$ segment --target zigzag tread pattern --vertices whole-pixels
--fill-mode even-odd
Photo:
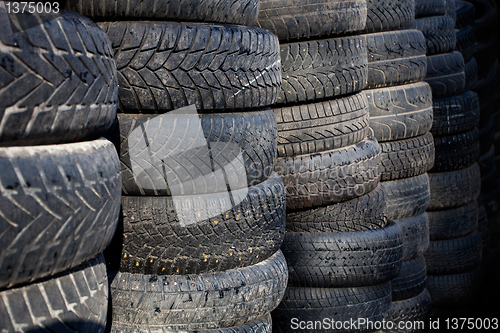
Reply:
[[[280,41],[286,41],[316,37],[323,37],[338,34],[344,34],[362,30],[365,25],[367,9],[366,8],[366,1],[358,0],[311,0],[300,2],[288,0],[261,0],[258,24],[261,27],[269,30],[278,36]]]
[[[430,197],[429,182],[429,177],[427,173],[415,177],[383,182],[380,183],[385,187],[387,195],[387,204],[386,215],[389,220],[396,220],[419,215],[426,211],[429,204]]]
[[[285,191],[281,178],[274,174],[271,178],[260,184],[244,190],[203,195],[181,196],[176,198],[161,196],[150,197],[144,196],[133,197],[128,195],[122,199],[123,220],[119,222],[119,226],[112,243],[106,250],[105,255],[110,269],[137,274],[159,274],[163,275],[198,274],[207,272],[220,271],[251,265],[266,259],[278,250],[283,240],[285,229]],[[219,204],[223,209],[217,210]]]
[[[287,195],[287,210],[316,207],[347,200],[366,194],[376,188],[380,180],[380,147],[374,137],[370,137],[357,144],[334,150],[319,153],[282,158],[278,158],[275,170],[283,179]]]
[[[108,280],[103,256],[100,254],[95,258],[71,270],[41,281],[21,287],[9,289],[0,292],[0,330],[4,332],[41,332],[54,333],[66,331],[81,332],[94,332],[103,333],[106,322],[106,318],[108,310]]]
[[[123,193],[129,195],[185,195],[202,194],[227,191],[228,187],[232,190],[249,187],[265,181],[272,173],[275,165],[277,141],[276,119],[272,111],[267,108],[250,112],[216,113],[193,115],[169,115],[165,118],[138,114],[118,114],[118,121],[120,140],[119,144],[123,183]]]
[[[287,232],[281,249],[286,259],[289,271],[289,285],[297,287],[301,286],[335,288],[372,285],[386,282],[396,277],[401,266],[403,251],[403,235],[400,228],[393,222],[390,223],[382,228],[369,230],[340,233],[325,232],[315,233],[305,233]]]
[[[475,8],[473,4],[466,1],[456,0],[456,16],[455,29],[461,29],[473,24],[475,20]]]
[[[303,210],[293,211],[288,211],[286,217],[286,230],[294,232],[343,232],[358,231],[381,228],[388,224],[385,218],[386,198],[385,188],[379,184],[376,189],[366,194],[356,198],[335,204]]]
[[[450,52],[454,50],[456,43],[456,36],[454,28],[455,24],[454,20],[450,17],[442,15],[444,16],[434,16],[415,19],[413,26],[413,28],[422,31],[422,32],[426,39],[427,51],[427,55],[433,55]]]
[[[437,99],[433,99],[433,124],[430,132],[435,136],[448,135],[470,131],[479,124],[480,110],[478,94],[469,90],[461,94],[452,96],[447,98]]]
[[[103,22],[98,25],[107,33],[111,40],[119,74],[119,107],[121,112],[144,113],[160,113],[194,104],[198,110],[230,110],[246,108],[255,108],[270,105],[276,101],[281,81],[281,70],[278,39],[275,35],[262,28],[196,23],[158,22],[128,22]]]
[[[367,33],[395,30],[408,29],[412,27],[415,15],[414,1],[383,0],[367,0],[367,6],[368,10],[367,15],[367,19],[365,31]]]
[[[440,54],[427,57],[427,72],[425,81],[431,86],[433,98],[441,98],[461,94],[465,89],[465,65],[462,54],[454,50],[454,52]]]
[[[415,17],[418,18],[433,16],[445,15],[447,2],[449,0],[414,0],[415,6]]]
[[[278,157],[295,156],[335,149],[355,144],[363,140],[368,135],[368,104],[365,94],[361,92],[355,95],[338,98],[311,104],[305,104],[293,106],[287,106],[273,109],[277,120],[278,130]]]
[[[138,20],[143,19],[167,21],[179,21],[212,22],[230,24],[235,24],[249,26],[255,26],[259,11],[259,0],[211,0],[207,1],[183,0],[176,1],[166,0],[66,0],[66,9],[80,13],[96,21],[109,20],[113,20],[120,21],[130,19]]]
[[[368,70],[367,48],[364,36],[351,36],[325,39],[314,41],[297,42],[280,45],[283,79],[280,93],[277,100],[276,104],[286,104],[319,100],[348,94],[360,91],[366,86]]]
[[[3,171],[0,177],[0,253],[0,288],[10,287],[54,274],[78,265],[102,252],[110,242],[115,230],[120,208],[121,188],[121,179],[118,156],[113,145],[108,140],[97,140],[89,142],[59,145],[0,148],[0,166]]]
[[[68,12],[51,21],[17,33],[11,33],[10,23],[6,13],[1,13],[0,26],[0,101],[0,145],[34,145],[71,142],[98,138],[110,128],[116,114],[118,85],[116,67],[109,40],[105,33],[88,19],[77,14]]]
[[[434,158],[435,154],[433,137],[430,132],[422,136],[401,140],[380,143],[382,151],[381,158],[382,171],[381,176],[382,181],[392,180],[417,176],[426,172],[432,168],[434,164]]]
[[[370,118],[370,127],[376,139],[380,142],[406,139],[426,134],[432,128],[432,95],[431,88],[425,81],[416,83],[384,88],[372,89],[364,91],[368,99]]]
[[[288,278],[286,262],[280,249],[275,254],[266,260],[251,266],[214,273],[178,276],[133,274],[127,273],[113,273],[110,286],[112,313],[112,323],[118,326],[124,325],[134,325],[139,328],[150,329],[156,329],[160,327],[164,330],[195,330],[237,326],[253,321],[267,314],[279,305],[285,291]]]

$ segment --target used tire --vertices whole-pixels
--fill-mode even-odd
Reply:
[[[392,181],[380,182],[385,187],[387,194],[387,202],[386,217],[390,220],[398,220],[419,215],[425,212],[429,204],[430,197],[429,182],[429,177],[427,173],[414,177]]]
[[[299,42],[284,44],[280,44],[281,54],[282,76],[281,90],[275,104],[287,104],[300,102],[315,101],[348,94],[360,91],[365,88],[367,83],[368,65],[366,41],[365,36],[351,36]]]
[[[128,113],[161,113],[194,104],[199,111],[230,110],[261,107],[273,104],[276,100],[279,90],[281,78],[281,71],[278,38],[268,31],[260,28],[196,23],[123,21],[119,22],[102,22],[98,25],[107,33],[111,40],[119,74],[119,110]]]
[[[476,39],[474,31],[470,25],[464,28],[456,31],[456,38],[457,42],[456,43],[455,50],[460,52],[463,56],[465,63],[471,60],[475,53],[476,45]]]
[[[422,214],[412,217],[397,220],[393,221],[401,228],[403,235],[403,260],[410,260],[424,255],[429,245],[429,220],[426,212],[422,213]]]
[[[320,288],[298,287],[288,287],[283,300],[275,311],[272,312],[273,324],[273,332],[288,332],[292,331],[303,332],[314,332],[314,326],[310,326],[305,329],[292,329],[292,318],[298,318],[302,321],[313,323],[317,321],[321,321],[325,318],[334,318],[335,321],[349,321],[355,318],[365,318],[371,321],[381,321],[386,318],[386,314],[391,306],[391,291],[390,282],[377,285],[348,288]],[[338,332],[349,332],[352,330],[335,330]]]
[[[392,329],[384,330],[384,332],[391,333],[427,332],[426,328],[431,315],[431,297],[428,290],[424,289],[420,294],[414,297],[391,303],[390,317],[394,325]],[[404,326],[411,322],[412,324],[411,329]],[[399,329],[399,327],[404,327],[404,329]]]
[[[315,1],[267,0],[261,0],[258,24],[261,27],[269,30],[278,36],[280,41],[287,41],[300,39],[317,38],[322,38],[337,34],[343,34],[355,32],[364,29],[366,21],[367,2],[362,0],[327,0]]]
[[[118,157],[112,144],[108,140],[100,139],[95,141],[56,145],[0,148],[0,159],[2,191],[0,195],[0,228],[2,232],[0,236],[0,288],[8,288],[22,283],[26,283],[55,274],[82,264],[104,250],[111,240],[115,231],[120,208],[121,190],[121,177]]]
[[[389,281],[396,277],[401,266],[403,251],[402,245],[403,237],[401,230],[394,222],[390,222],[382,228],[362,231],[335,233],[330,232],[316,233],[305,232],[307,233],[286,232],[282,250],[287,262],[289,270],[289,285],[297,287],[303,286],[331,288],[373,285]]]
[[[425,258],[419,257],[414,259],[403,261],[402,264],[401,269],[397,277],[391,281],[392,293],[392,301],[394,302],[412,298],[419,295],[423,291],[424,291],[427,278]]]
[[[304,104],[272,108],[277,119],[278,133],[278,157],[289,157],[331,150],[355,144],[363,140],[369,133],[369,124],[368,103],[364,92],[353,95],[319,102],[311,104]]]
[[[406,0],[402,1],[394,0],[368,0],[367,5],[368,11],[365,32],[372,33],[393,30],[408,29],[412,27],[415,15],[414,0]]]
[[[456,37],[454,29],[455,24],[453,19],[451,17],[442,15],[444,16],[433,16],[416,19],[412,28],[422,31],[422,32],[426,39],[427,51],[427,55],[433,55],[450,52],[454,50],[456,43]]]
[[[464,169],[479,161],[480,154],[479,135],[477,128],[475,128],[468,132],[436,137],[434,140],[435,148],[435,161],[434,166],[431,170],[430,173],[443,172]]]
[[[478,65],[476,59],[473,57],[470,61],[465,64],[465,73],[466,81],[465,90],[473,90],[478,80]]]
[[[457,274],[471,271],[480,266],[482,257],[482,238],[479,232],[475,231],[471,234],[460,238],[436,241],[430,242],[429,247],[425,255],[425,259],[427,267],[427,271],[429,275],[434,275]]]
[[[432,105],[432,94],[430,86],[424,82],[377,89],[365,90],[368,100],[370,119],[370,127],[376,139],[380,142],[406,139],[426,134],[431,129],[433,116]]]
[[[466,132],[472,130],[479,124],[480,112],[479,99],[477,93],[470,91],[465,91],[464,93],[446,98],[436,99],[433,100],[433,123],[431,131],[434,136],[440,136]]]
[[[317,153],[277,159],[275,170],[283,179],[287,195],[287,210],[306,208],[317,207],[348,200],[364,195],[376,188],[380,180],[380,147],[378,143],[372,136],[357,144],[334,150]]]
[[[274,309],[280,302],[284,294],[288,277],[286,263],[282,253],[278,252],[266,260],[254,265],[222,272],[194,275],[172,276],[150,275],[110,272],[111,321],[112,325],[130,327],[143,331],[159,329],[170,330],[199,330],[225,328],[242,325],[260,318]]]
[[[285,194],[283,184],[279,176],[275,174],[266,181],[249,188],[230,192],[172,197],[158,196],[124,196],[122,200],[123,219],[120,223],[112,243],[105,253],[110,270],[116,270],[137,274],[181,275],[221,271],[255,264],[269,257],[278,250],[284,238],[285,226]]]
[[[441,15],[445,15],[448,0],[415,0],[415,17],[418,18],[433,16]]]
[[[325,206],[309,209],[293,211],[288,211],[286,215],[286,230],[293,232],[347,232],[383,228],[387,223],[385,216],[386,202],[386,197],[385,188],[379,184],[376,189],[362,196],[342,202]]]
[[[74,332],[104,332],[108,307],[108,281],[103,257],[101,253],[95,258],[80,265],[73,269],[44,280],[15,288],[0,291],[0,329],[4,332],[41,332],[45,331],[60,332],[70,329]]]
[[[427,57],[427,75],[425,81],[431,86],[433,98],[441,98],[456,95],[462,93],[465,89],[465,65],[461,53],[455,51],[448,53],[435,55]]]
[[[119,138],[119,150],[122,173],[123,193],[127,195],[190,195],[223,192],[249,187],[265,181],[272,173],[275,165],[277,140],[276,121],[274,114],[269,108],[248,112],[198,114],[193,107],[192,112],[155,115],[131,114],[118,114],[116,134]]]
[[[118,85],[116,67],[109,39],[92,21],[75,13],[66,12],[59,17],[40,25],[15,33],[11,32],[10,22],[6,13],[0,13],[0,56],[2,64],[0,71],[0,146],[22,145],[33,145],[63,143],[96,139],[107,131],[112,125],[116,114]]]
[[[237,0],[229,2],[224,2],[211,0],[202,2],[190,0],[184,0],[176,1],[168,0],[164,1],[152,0],[147,1],[133,0],[123,0],[118,3],[114,0],[66,0],[66,9],[78,12],[96,21],[111,20],[123,21],[132,19],[139,20],[182,21],[209,22],[244,25],[256,25],[259,9],[259,0]]]
[[[431,211],[427,212],[429,219],[429,233],[431,241],[446,240],[460,238],[469,235],[475,230],[478,225],[478,205],[476,200],[464,206],[461,206],[457,208],[437,211]]]
[[[479,165],[475,163],[471,166],[462,170],[437,173],[430,173],[429,176],[430,189],[431,197],[428,209],[432,211],[455,208],[465,205],[472,202],[477,199],[480,193],[480,183],[481,185]]]
[[[380,180],[385,181],[412,177],[420,175],[426,172],[432,168],[434,164],[434,140],[431,132],[424,135],[409,139],[379,143],[382,150],[381,157],[382,171]]]
[[[467,1],[457,0],[456,3],[456,16],[455,29],[462,29],[474,23],[475,15],[475,9],[473,4]]]
[[[368,53],[368,79],[367,88],[371,89],[389,86],[393,86],[421,81],[425,78],[427,65],[426,58],[426,47],[425,38],[420,30],[402,30],[400,31],[394,31],[366,34]]]

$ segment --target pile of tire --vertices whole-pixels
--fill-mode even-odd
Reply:
[[[119,217],[121,190],[121,175],[119,159],[113,144],[101,137],[111,127],[116,116],[118,81],[116,66],[108,37],[95,23],[76,13],[67,12],[25,30],[17,23],[29,16],[19,14],[18,19],[10,21],[2,2],[0,9],[0,163],[2,170],[0,177],[0,332],[104,332],[108,307],[108,280],[103,251],[112,239]]]
[[[362,33],[366,30],[367,4],[366,0],[331,0],[311,6],[308,1],[262,0],[258,24],[276,33],[280,41],[283,81],[277,103],[273,108],[278,124],[278,156],[275,170],[283,179],[286,188],[287,204],[286,233],[282,247],[289,269],[289,283],[282,302],[272,313],[274,332],[313,331],[310,323],[333,319],[315,330],[335,330],[346,322],[360,318],[379,323],[386,319],[391,306],[391,280],[397,276],[401,266],[403,251],[402,244],[403,236],[399,226],[385,218],[386,191],[380,184],[382,150],[369,131],[369,102],[364,92],[369,72],[366,38]]]
[[[478,225],[478,197],[480,193],[479,142],[479,132],[477,127],[479,120],[479,103],[477,94],[466,89],[465,63],[474,62],[471,51],[463,45],[463,39],[457,37],[464,33],[460,30],[455,33],[455,16],[459,29],[466,28],[467,23],[462,14],[456,16],[455,1],[442,1],[441,10],[417,12],[416,27],[425,34],[427,47],[427,71],[426,80],[432,88],[434,117],[432,128],[435,144],[435,164],[429,172],[430,188],[430,201],[428,209],[430,244],[425,256],[428,276],[427,286],[432,298],[433,315],[442,310],[433,309],[448,309],[473,303],[480,294],[483,281],[483,273],[480,266],[482,257],[482,234],[476,230]],[[439,1],[428,1],[418,0],[422,8],[434,8]],[[456,44],[459,51],[454,51]],[[453,11],[446,11],[451,7]]]
[[[268,30],[255,27],[259,9],[258,0],[239,0],[228,3],[217,1],[128,1],[115,7],[115,0],[97,1],[71,1],[74,9],[94,19],[110,38],[119,74],[119,103],[117,121],[110,135],[119,152],[123,180],[122,213],[115,236],[105,255],[109,270],[110,298],[108,325],[111,332],[158,332],[215,330],[219,332],[271,332],[270,312],[281,302],[288,278],[288,270],[280,247],[284,237],[285,217],[285,188],[280,177],[273,171],[276,163],[277,123],[273,112],[268,106],[277,100],[281,82],[281,68],[278,38]]]
[[[381,146],[381,183],[387,194],[387,202],[386,217],[396,223],[403,231],[403,262],[398,277],[392,281],[392,298],[391,319],[394,324],[393,332],[407,332],[409,329],[398,329],[398,325],[415,320],[427,322],[430,315],[430,295],[426,288],[426,264],[423,256],[429,244],[429,223],[426,211],[430,199],[428,171],[434,166],[434,139],[430,131],[433,119],[431,87],[424,80],[427,68],[426,53],[426,40],[422,32],[413,28],[415,20],[415,4],[414,0],[396,1],[368,1],[369,11],[368,20],[371,27],[366,35],[369,61],[368,84],[365,93],[369,103],[370,123],[371,130]],[[421,330],[414,328],[415,332]]]

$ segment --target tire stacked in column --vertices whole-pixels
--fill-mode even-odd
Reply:
[[[479,150],[479,133],[477,126],[479,120],[478,95],[470,91],[465,91],[466,81],[464,55],[467,62],[472,58],[471,52],[453,51],[456,44],[455,21],[443,11],[434,16],[417,18],[415,26],[423,32],[426,38],[427,50],[427,73],[426,80],[432,88],[434,116],[432,130],[435,143],[435,166],[429,171],[430,189],[430,201],[428,209],[430,244],[425,256],[428,274],[427,287],[431,295],[433,310],[459,306],[474,300],[480,290],[482,276],[481,263],[482,245],[481,234],[476,230],[478,221],[478,205],[477,200],[480,191]]]
[[[246,26],[255,24],[260,2],[241,0],[228,4],[216,1],[192,2],[147,1],[140,2],[130,1],[117,8],[114,1],[77,2],[76,7],[96,19],[111,39],[120,77],[119,114],[114,138],[119,148],[123,179],[122,218],[106,257],[110,269],[111,297],[109,321],[111,332],[166,331],[271,331],[270,313],[280,302],[288,279],[286,263],[280,248],[284,235],[285,213],[285,192],[282,179],[273,172],[276,160],[277,131],[274,113],[267,106],[275,102],[281,83],[281,71],[278,39],[268,30]],[[181,23],[177,21],[193,21],[210,23]]]
[[[337,321],[365,318],[372,321],[384,319],[390,308],[390,282],[398,273],[401,263],[401,230],[394,223],[385,221],[384,213],[386,194],[380,183],[380,145],[369,134],[368,105],[366,97],[361,91],[366,85],[368,68],[365,37],[355,35],[365,28],[366,1],[328,1],[311,7],[307,1],[261,1],[259,24],[274,31],[280,37],[283,82],[277,105],[273,107],[278,123],[278,158],[275,170],[283,177],[287,194],[287,230],[282,248],[290,271],[289,284],[282,302],[272,314],[275,332],[283,332],[312,330],[299,323],[294,329],[293,317],[305,322],[331,318]],[[350,36],[336,37],[341,34]]]
[[[13,20],[11,24],[2,4],[0,9],[0,163],[2,170],[0,180],[0,332],[38,332],[43,331],[104,332],[108,307],[108,281],[102,252],[110,242],[117,225],[121,193],[121,177],[118,157],[112,143],[100,137],[110,128],[116,115],[117,101],[117,73],[109,39],[98,26],[85,17],[69,12],[24,30]],[[18,21],[33,19],[34,16],[18,15]]]
[[[386,215],[389,220],[393,220],[403,230],[403,262],[398,277],[392,281],[392,306],[390,316],[394,325],[391,331],[398,332],[397,325],[408,320],[427,320],[430,313],[430,296],[425,288],[426,268],[423,255],[428,245],[428,219],[425,211],[429,201],[429,184],[426,172],[434,165],[434,148],[433,135],[429,133],[432,123],[432,98],[430,86],[423,81],[426,73],[426,51],[425,38],[420,31],[412,29],[415,17],[415,1],[370,1],[368,5],[369,9],[369,21],[378,23],[367,24],[369,34],[366,34],[369,58],[368,89],[364,91],[368,99],[370,114],[370,126],[382,149],[382,164],[381,183],[387,193],[387,204]]]

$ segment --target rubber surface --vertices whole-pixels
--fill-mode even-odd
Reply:
[[[455,23],[451,17],[442,15],[443,16],[433,16],[416,19],[412,28],[422,31],[422,32],[426,39],[427,51],[427,55],[433,55],[450,52],[454,50],[456,43],[456,37],[454,29]]]
[[[423,256],[429,246],[429,220],[426,212],[415,216],[393,221],[401,228],[403,235],[403,260],[411,260]]]
[[[461,94],[452,96],[447,98],[435,99],[433,101],[433,123],[431,131],[434,136],[439,136],[460,133],[467,132],[473,129],[479,124],[480,108],[478,94],[469,90]]]
[[[78,14],[67,12],[51,21],[13,34],[6,12],[1,12],[0,17],[0,104],[0,146],[54,144],[97,139],[111,127],[116,113],[118,84],[116,66],[109,39],[92,21]]]
[[[419,257],[414,259],[403,261],[399,274],[395,279],[391,281],[392,295],[392,300],[393,302],[412,298],[419,295],[425,288],[427,278],[425,258]]]
[[[475,53],[476,45],[477,40],[476,39],[474,31],[470,25],[460,30],[456,30],[456,38],[457,42],[456,43],[455,50],[460,52],[463,56],[465,63],[471,60]]]
[[[424,289],[420,294],[414,297],[400,301],[393,302],[391,307],[390,314],[392,321],[394,324],[393,329],[389,329],[385,331],[389,333],[425,332],[431,317],[431,306],[432,302],[430,294],[428,290]],[[411,329],[405,327],[410,322],[414,324]],[[405,329],[398,329],[400,324]],[[422,324],[425,326],[416,326]]]
[[[365,33],[379,32],[393,30],[408,29],[412,27],[415,15],[415,11],[414,0],[406,0],[402,1],[394,0],[367,0],[367,6],[368,10]]]
[[[194,104],[198,110],[230,110],[261,107],[273,104],[278,96],[281,79],[281,71],[278,38],[268,31],[260,28],[198,23],[121,21],[119,22],[102,22],[98,24],[110,37],[119,74],[119,108],[121,112],[138,113],[161,113]]]
[[[455,29],[461,29],[473,24],[475,19],[475,8],[473,4],[467,1],[456,0],[456,16]]]
[[[431,86],[433,98],[441,98],[461,94],[465,89],[466,82],[465,71],[465,65],[461,53],[455,51],[453,52],[435,55],[427,57],[427,75],[425,81]]]
[[[455,239],[471,234],[477,227],[479,230],[478,221],[478,201],[476,200],[464,206],[461,206],[457,208],[438,211],[431,211],[427,212],[429,219],[429,233],[431,241]],[[484,215],[485,214],[484,207],[483,207]]]
[[[87,142],[67,144],[0,148],[0,218],[0,289],[7,288],[53,275],[81,264],[91,259],[106,248],[115,232],[121,203],[121,177],[118,157],[112,144],[108,140],[101,139]]]
[[[429,177],[427,173],[414,177],[392,181],[380,182],[385,187],[387,194],[387,202],[386,217],[390,220],[396,220],[420,215],[426,211],[430,200]]]
[[[463,169],[469,167],[474,163],[478,162],[480,154],[479,136],[479,132],[476,128],[468,132],[436,137],[434,140],[435,150],[435,161],[434,166],[431,170],[432,173],[450,171]]]

